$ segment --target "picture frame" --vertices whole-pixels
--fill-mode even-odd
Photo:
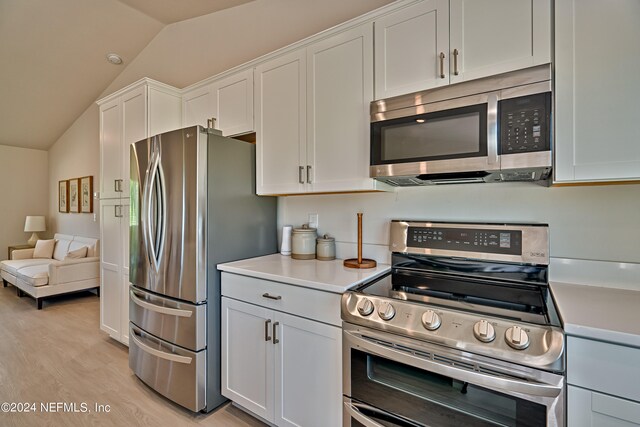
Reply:
[[[81,213],[93,213],[93,176],[87,176],[80,178],[80,209]]]
[[[58,193],[59,199],[59,212],[64,213],[69,213],[69,184],[68,180],[63,180],[59,182],[59,189]]]
[[[69,212],[76,213],[80,213],[80,203],[79,199],[80,193],[79,189],[80,185],[80,178],[69,179],[68,192],[68,198]]]

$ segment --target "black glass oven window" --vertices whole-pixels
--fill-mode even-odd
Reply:
[[[351,397],[367,404],[414,421],[419,424],[434,427],[463,426],[474,427],[497,426],[530,427],[541,427],[546,425],[546,406],[536,403],[427,371],[357,350],[351,348]]]
[[[439,160],[487,156],[487,104],[476,105],[372,123],[372,164],[380,164]]]

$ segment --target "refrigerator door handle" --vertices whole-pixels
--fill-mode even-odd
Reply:
[[[156,312],[162,314],[170,315],[180,317],[191,317],[193,313],[191,311],[178,309],[159,306],[145,301],[139,298],[138,297],[134,290],[130,290],[130,294],[131,300],[137,305],[145,309]]]
[[[131,338],[138,347],[142,350],[152,355],[169,361],[186,364],[190,364],[192,361],[192,357],[182,356],[176,354],[164,352],[153,348],[145,344],[137,338],[137,334],[132,330]]]
[[[143,227],[147,249],[151,259],[151,263],[154,267],[157,273],[159,269],[162,251],[166,237],[164,232],[166,211],[166,197],[164,185],[163,171],[160,162],[159,144],[160,145],[159,137],[154,137],[151,164],[149,171],[146,189],[146,195],[144,200],[146,225],[147,226]]]

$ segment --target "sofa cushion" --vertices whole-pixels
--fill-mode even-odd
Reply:
[[[51,259],[54,252],[54,248],[56,243],[52,238],[51,240],[38,240],[34,249],[33,256],[34,259],[38,258]]]
[[[22,268],[18,270],[17,278],[29,284],[34,287],[47,285],[49,281],[48,264],[44,265],[39,265]]]
[[[60,261],[63,261],[67,254],[68,253],[71,242],[72,241],[64,239],[60,239],[55,242],[57,243],[56,244],[55,249],[53,253],[53,258]]]
[[[85,258],[87,254],[87,250],[88,250],[87,246],[82,246],[74,250],[69,250],[65,258],[65,260],[72,259],[78,259]]]
[[[0,268],[5,271],[15,276],[20,269],[33,266],[40,265],[48,266],[52,261],[49,259],[22,259],[18,260],[8,260],[0,262]]]

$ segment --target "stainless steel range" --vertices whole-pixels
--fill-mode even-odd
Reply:
[[[344,391],[344,426],[565,426],[564,336],[548,285],[548,227],[544,225],[527,225],[391,221],[390,245],[393,267],[389,274],[344,294],[342,299]]]

